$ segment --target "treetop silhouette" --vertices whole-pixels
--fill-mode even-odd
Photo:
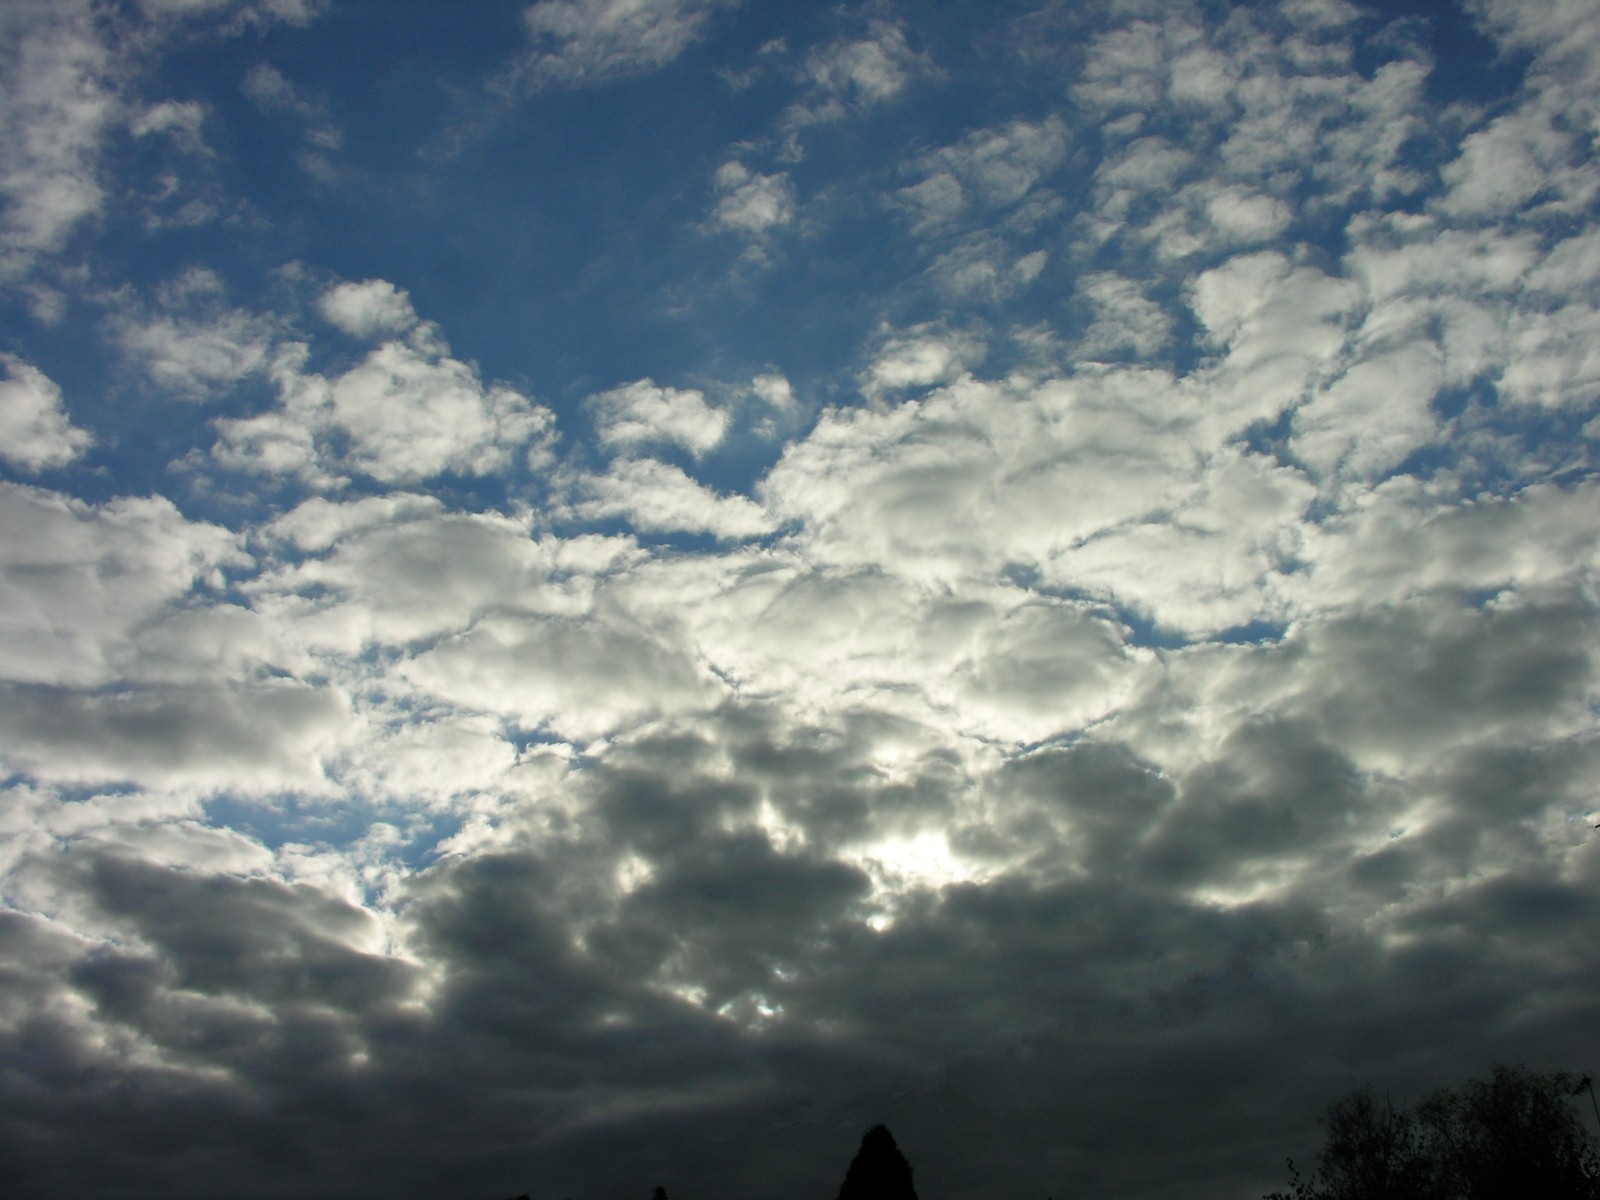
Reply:
[[[1570,1106],[1570,1099],[1590,1086],[1564,1073],[1535,1074],[1520,1068],[1497,1066],[1488,1080],[1469,1080],[1460,1090],[1440,1089],[1410,1112],[1359,1090],[1333,1103],[1325,1119],[1327,1138],[1312,1177],[1301,1176],[1290,1161],[1290,1191],[1271,1193],[1269,1200],[1600,1200],[1600,1160],[1590,1136]]]
[[[916,1200],[912,1168],[885,1125],[877,1124],[866,1132],[838,1193],[837,1200]]]

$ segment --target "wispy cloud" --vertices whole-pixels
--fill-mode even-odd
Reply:
[[[548,87],[586,87],[659,69],[676,60],[701,34],[707,20],[715,10],[738,0],[541,0],[523,11],[524,23],[532,44],[529,51],[505,77],[505,84],[533,92]]]

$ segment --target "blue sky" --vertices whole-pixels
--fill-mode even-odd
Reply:
[[[509,1195],[814,1195],[837,1186],[862,1129],[888,1121],[929,1200],[1005,1192],[1147,1199],[1260,1195],[1314,1150],[1320,1109],[1359,1083],[1411,1100],[1503,1061],[1581,1071],[1595,1020],[1598,438],[1600,434],[1600,17],[1580,1],[779,5],[661,0],[361,4],[324,0],[73,0],[0,9],[0,1136],[7,1194],[208,1195]]]

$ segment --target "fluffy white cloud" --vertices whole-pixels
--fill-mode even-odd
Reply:
[[[718,168],[715,180],[719,196],[711,218],[715,226],[749,235],[758,235],[773,227],[787,225],[793,221],[795,208],[793,189],[786,174],[765,175],[756,173],[736,161],[730,161]]]
[[[862,378],[863,391],[871,397],[889,391],[923,387],[952,380],[983,360],[986,350],[984,344],[972,336],[929,326],[921,326],[887,337],[877,351]]]
[[[1134,684],[1139,657],[1127,652],[1119,625],[1077,604],[1028,603],[1008,612],[1000,621],[986,622],[969,658],[957,670],[953,709],[963,723],[970,722],[984,733],[1013,744],[1033,743],[1078,731],[1119,708]]]
[[[537,460],[554,436],[552,413],[507,386],[483,384],[469,365],[425,343],[420,347],[391,340],[372,350],[360,363],[332,379],[304,370],[309,351],[303,344],[291,344],[279,352],[270,370],[280,396],[280,406],[255,417],[218,420],[219,439],[212,453],[220,463],[233,468],[303,476],[312,482],[334,482],[341,472],[355,472],[383,482],[416,481],[449,471],[467,475],[490,475],[507,470],[519,452]],[[345,444],[337,446],[329,438],[336,433]]]
[[[533,537],[527,519],[497,515],[451,513],[427,498],[411,496],[374,498],[338,504],[315,497],[279,519],[267,532],[290,544],[282,558],[248,585],[255,606],[313,648],[354,655],[366,646],[423,642],[469,626],[479,615],[508,608],[525,613],[581,613],[591,605],[595,580],[638,556],[630,539],[589,536],[560,540]]]
[[[204,107],[196,102],[163,101],[147,106],[130,120],[129,128],[136,137],[143,138],[155,133],[165,133],[174,137],[192,152],[207,153],[201,133],[205,117]]]
[[[1500,394],[1517,402],[1559,406],[1589,407],[1600,397],[1600,310],[1588,303],[1571,304],[1553,312],[1520,312],[1511,320],[1506,339],[1506,364],[1499,377]]]
[[[1557,182],[1553,178],[1566,165],[1572,150],[1571,138],[1541,113],[1524,111],[1499,118],[1464,141],[1460,157],[1445,169],[1444,176],[1451,189],[1440,202],[1441,209],[1453,216],[1498,217],[1520,208]]]
[[[382,734],[364,737],[336,766],[340,784],[357,792],[412,803],[423,796],[437,801],[464,793],[520,791],[516,783],[517,751],[504,737],[497,721],[489,717],[440,714],[419,721],[413,712],[401,712]]]
[[[1300,400],[1310,386],[1334,365],[1345,344],[1344,323],[1358,302],[1358,291],[1352,284],[1309,265],[1298,265],[1279,251],[1267,251],[1235,258],[1194,278],[1191,303],[1211,342],[1225,351],[1201,378],[1208,409],[1207,418],[1219,431],[1238,432],[1256,420],[1271,419]]]
[[[1302,555],[1312,567],[1300,605],[1336,608],[1395,603],[1418,593],[1529,591],[1539,593],[1574,586],[1600,566],[1600,513],[1592,484],[1567,489],[1544,485],[1530,487],[1509,498],[1461,498],[1446,484],[1429,486],[1409,477],[1397,477],[1360,496],[1348,510],[1306,531]]]
[[[169,501],[159,497],[118,499],[96,507],[57,493],[12,485],[0,486],[0,582],[0,679],[52,686],[100,686],[140,672],[145,664],[135,648],[136,637],[222,567],[246,564],[234,535],[215,525],[187,521]]]
[[[1206,213],[1218,234],[1226,241],[1236,243],[1266,242],[1275,238],[1285,230],[1290,221],[1290,209],[1283,201],[1237,186],[1230,186],[1212,192],[1204,202]]]
[[[744,539],[771,531],[772,520],[759,505],[741,495],[718,495],[675,466],[652,459],[625,458],[614,461],[605,475],[585,476],[577,486],[582,499],[572,508],[573,514],[583,520],[623,519],[640,532],[671,532],[707,533],[720,539]]]
[[[1397,466],[1413,451],[1430,442],[1440,426],[1430,404],[1446,377],[1442,352],[1428,343],[1414,343],[1360,358],[1295,413],[1290,444],[1294,453],[1321,477],[1340,471],[1364,475],[1380,475]]]
[[[43,780],[82,785],[118,782],[252,792],[279,791],[288,788],[321,791],[327,787],[320,757],[349,727],[348,703],[336,692],[289,681],[270,681],[231,688],[144,689],[112,693],[89,693],[10,685],[5,687],[0,726],[8,766]]]
[[[267,370],[280,330],[275,318],[228,307],[221,301],[222,283],[210,270],[194,269],[160,289],[155,307],[128,302],[110,317],[110,327],[126,355],[137,361],[164,394],[179,400],[208,400],[244,378]]]
[[[972,234],[962,239],[939,256],[928,269],[927,276],[945,296],[960,298],[975,297],[994,303],[1008,298],[1034,281],[1048,262],[1048,251],[1040,250],[1019,254],[1002,239],[983,234]]]
[[[720,444],[730,423],[727,413],[709,405],[701,391],[658,386],[650,379],[643,379],[588,397],[585,404],[592,414],[600,441],[607,449],[629,451],[650,446],[679,446],[699,458]]]
[[[370,338],[380,334],[391,335],[403,334],[416,325],[418,319],[411,305],[408,293],[384,279],[340,283],[326,292],[318,300],[318,309],[325,319],[343,331],[355,337]]]
[[[0,455],[15,466],[31,472],[64,465],[81,455],[94,439],[89,432],[72,424],[65,410],[60,388],[37,368],[10,355],[0,355],[0,362],[6,367],[6,378],[0,381]]]
[[[1136,282],[1111,272],[1096,272],[1079,280],[1079,290],[1093,306],[1094,315],[1080,342],[1081,352],[1091,357],[1125,350],[1141,357],[1159,354],[1165,350],[1172,336],[1172,317],[1164,308],[1148,298]]]
[[[763,374],[755,377],[751,383],[751,391],[771,408],[781,412],[787,412],[795,407],[796,402],[791,382],[785,377],[778,374]]]
[[[592,616],[488,617],[405,664],[403,675],[418,687],[469,709],[501,714],[523,730],[548,729],[565,738],[584,742],[664,715],[713,706],[722,690],[683,648],[624,618],[597,614]]]

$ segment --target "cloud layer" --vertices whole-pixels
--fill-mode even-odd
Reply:
[[[862,1128],[888,1121],[930,1198],[1004,1189],[1102,1198],[1261,1194],[1315,1145],[1320,1108],[1355,1082],[1412,1098],[1501,1060],[1577,1070],[1595,1018],[1600,517],[1592,449],[1600,429],[1599,22],[1586,6],[1489,0],[1437,19],[1344,4],[1043,6],[973,23],[961,5],[786,16],[728,4],[539,0],[496,29],[433,28],[428,59],[371,14],[219,0],[99,9],[24,5],[1,15],[0,217],[9,339],[0,386],[0,1170],[8,1194],[240,1195],[557,1194],[815,1195],[837,1185]],[[475,104],[491,116],[449,159],[418,155]],[[352,27],[373,39],[370,65],[340,59]]]

